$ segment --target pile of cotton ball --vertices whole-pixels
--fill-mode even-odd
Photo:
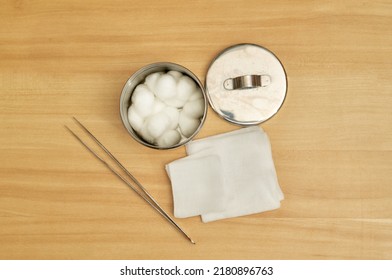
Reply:
[[[131,105],[128,111],[128,119],[132,127],[146,142],[163,148],[173,146],[190,137],[196,131],[200,124],[201,118],[204,113],[205,102],[202,92],[193,79],[177,71],[169,71],[166,73],[159,72],[150,74],[145,78],[144,83],[138,85],[133,92],[131,99]]]

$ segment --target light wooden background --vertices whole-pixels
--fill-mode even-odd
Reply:
[[[0,259],[392,259],[392,1],[182,1],[48,1],[0,1]],[[177,220],[199,244],[193,246],[78,144],[64,128],[65,124],[77,129],[71,118],[76,115],[139,179],[171,214],[173,205],[170,185],[163,165],[186,155],[184,148],[168,151],[156,151],[144,147],[132,140],[122,125],[119,116],[119,97],[124,83],[131,74],[144,65],[160,61],[171,61],[188,67],[203,81],[210,62],[223,49],[231,45],[246,42],[259,44],[273,51],[281,60],[287,70],[289,89],[285,104],[275,117],[261,125],[270,136],[279,180],[286,197],[280,210],[205,224],[198,217]],[[198,138],[238,129],[221,119],[210,109],[208,117]]]

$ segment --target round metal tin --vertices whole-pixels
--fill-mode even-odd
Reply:
[[[124,126],[128,132],[136,141],[145,146],[156,149],[160,150],[164,150],[173,149],[184,145],[194,138],[198,133],[202,127],[205,121],[207,114],[208,103],[204,89],[202,84],[195,74],[188,69],[183,66],[174,63],[168,62],[159,62],[144,66],[132,75],[125,84],[120,97],[120,115]],[[131,99],[133,92],[137,85],[144,82],[145,79],[149,74],[157,72],[166,72],[172,70],[180,72],[184,75],[186,75],[193,79],[202,92],[204,103],[204,108],[203,115],[200,121],[200,124],[194,133],[189,137],[180,141],[180,143],[174,145],[169,147],[160,147],[156,145],[151,144],[146,141],[133,129],[129,122],[128,117],[128,109],[131,104]]]
[[[214,59],[209,67],[206,78],[206,92],[210,105],[217,114],[229,122],[242,126],[255,125],[263,122],[275,115],[282,105],[286,96],[287,90],[287,78],[283,66],[277,57],[270,51],[260,46],[252,44],[240,44],[228,48],[224,50]]]

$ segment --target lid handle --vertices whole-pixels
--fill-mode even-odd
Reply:
[[[268,75],[243,75],[245,76],[240,76],[233,78],[226,79],[223,84],[223,85],[226,90],[247,89],[259,87],[264,87],[268,86],[271,82],[271,77]]]

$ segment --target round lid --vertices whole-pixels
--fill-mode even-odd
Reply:
[[[279,109],[283,103],[287,90],[287,81],[284,69],[277,57],[270,51],[260,46],[252,44],[241,44],[227,48],[216,57],[211,64],[207,73],[206,80],[206,91],[210,104],[216,113],[228,121],[240,125],[253,125],[261,123],[273,116]]]

